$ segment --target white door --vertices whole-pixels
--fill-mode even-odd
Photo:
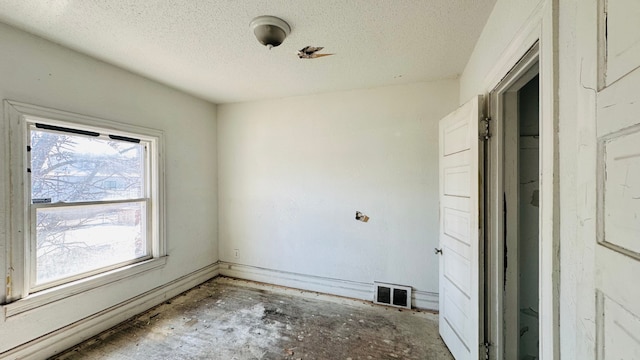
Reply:
[[[602,28],[599,44],[601,52],[600,82],[597,97],[597,113],[596,121],[598,148],[597,157],[597,233],[598,245],[595,250],[596,320],[597,336],[596,343],[598,359],[640,359],[640,286],[638,280],[640,273],[640,20],[640,0],[610,0],[603,3],[600,13]]]
[[[480,160],[479,135],[480,105],[483,97],[478,96],[441,120],[439,126],[440,221],[439,302],[440,317],[439,324],[440,334],[454,356],[458,360],[471,359],[478,360],[481,341],[480,291],[481,279],[481,243],[479,234]]]

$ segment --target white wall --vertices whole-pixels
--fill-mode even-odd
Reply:
[[[460,103],[462,104],[478,94],[482,94],[491,89],[487,88],[488,84],[494,81],[493,77],[497,74],[493,71],[496,64],[501,62],[500,59],[514,40],[514,35],[527,25],[527,21],[544,0],[498,0],[477,42],[466,66],[460,78]]]
[[[3,311],[0,315],[0,353],[11,348],[98,312],[218,261],[217,225],[216,106],[184,94],[10,27],[0,23],[0,99],[9,99],[163,130],[165,134],[166,174],[166,233],[169,257],[166,265],[161,269],[141,274],[127,282],[108,285],[102,288],[68,298],[5,320]],[[4,298],[5,280],[4,252],[7,241],[7,203],[9,196],[6,190],[10,165],[3,162],[4,156],[0,156],[0,205],[0,258],[3,264],[0,268],[0,298]],[[0,134],[3,144],[8,140],[7,132]]]
[[[442,81],[256,102],[222,105],[218,106],[219,222],[220,256],[222,261],[299,274],[370,284],[375,280],[410,285],[421,291],[438,293],[438,258],[432,251],[438,244],[438,120],[456,108],[458,91],[457,80]],[[371,217],[368,224],[354,220],[356,209]],[[300,283],[300,287],[313,288],[313,284]],[[233,249],[239,250],[237,259]]]

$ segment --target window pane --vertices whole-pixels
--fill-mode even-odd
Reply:
[[[132,202],[115,204],[46,208],[36,209],[36,285],[38,285],[132,260],[145,257],[148,253],[146,241],[146,202]]]
[[[33,202],[76,202],[106,200],[138,199],[144,197],[144,146],[136,143],[100,138],[92,138],[78,135],[45,131],[33,128],[30,133],[31,139],[31,197]]]

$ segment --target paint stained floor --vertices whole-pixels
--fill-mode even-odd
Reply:
[[[412,311],[373,305],[365,302],[220,277],[202,284],[103,333],[61,354],[55,359],[107,359],[111,360],[154,359],[319,359],[323,360],[346,359],[425,359],[444,360],[453,359],[438,334],[437,315],[426,312]]]

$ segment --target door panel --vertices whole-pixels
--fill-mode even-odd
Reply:
[[[640,319],[635,315],[607,296],[601,294],[598,301],[602,303],[600,307],[604,313],[609,315],[604,317],[602,323],[604,333],[609,335],[604,337],[604,340],[602,357],[606,359],[640,359],[640,347],[638,347],[638,337],[640,333]]]
[[[468,198],[470,196],[469,192],[470,184],[470,170],[469,166],[465,165],[465,166],[452,167],[446,168],[444,173],[443,180],[445,183],[444,194],[448,196],[457,196],[464,197]]]
[[[640,359],[640,288],[635,277],[640,271],[640,180],[640,22],[636,21],[640,13],[640,6],[637,0],[609,0],[603,3],[600,10],[601,24],[606,27],[601,33],[599,44],[602,54],[599,78],[603,80],[597,95],[597,107],[596,122],[598,142],[597,163],[597,239],[599,246],[595,250],[597,355],[598,359]]]
[[[461,291],[462,295],[468,298],[471,298],[471,285],[469,281],[469,275],[471,272],[470,266],[471,266],[469,259],[461,254],[455,252],[451,246],[449,246],[448,241],[445,241],[442,252],[447,251],[447,256],[443,257],[444,269],[444,277],[454,286]]]
[[[444,154],[445,156],[449,155],[466,150],[470,148],[469,124],[465,122],[461,122],[450,127],[445,130],[444,139]]]
[[[636,0],[607,0],[606,6],[607,18],[607,36],[606,53],[607,61],[606,84],[608,85],[613,83],[635,69],[640,65],[637,61],[640,56],[640,13],[640,2]]]
[[[479,172],[480,156],[478,134],[478,123],[480,119],[480,106],[482,98],[476,97],[440,121],[440,155],[439,159],[440,173],[440,244],[442,251],[440,259],[440,334],[456,359],[478,359],[481,340],[480,308],[481,252],[479,235]]]
[[[469,228],[469,215],[468,211],[462,211],[452,208],[445,208],[443,214],[443,218],[444,234],[457,240],[467,246],[470,246],[470,236],[469,232],[464,230]]]
[[[600,192],[602,196],[601,217],[602,222],[600,240],[616,247],[632,256],[640,259],[640,215],[640,145],[640,126],[636,125],[601,138],[600,147],[601,147],[600,170],[603,176]]]

